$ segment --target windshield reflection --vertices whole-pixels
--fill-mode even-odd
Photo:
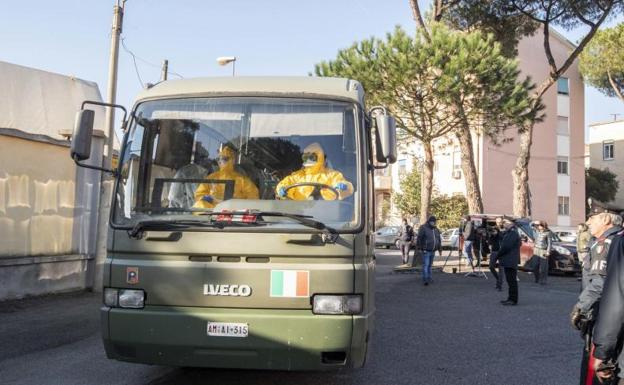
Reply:
[[[355,208],[359,200],[358,155],[357,113],[354,104],[333,101],[268,98],[193,98],[144,102],[137,108],[124,150],[121,176],[116,193],[114,219],[119,224],[131,224],[139,220],[178,216],[198,219],[198,213],[250,210],[306,215],[341,230],[357,226],[359,214]],[[276,224],[298,226],[297,222],[280,216],[269,219]]]

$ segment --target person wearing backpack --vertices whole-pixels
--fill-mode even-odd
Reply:
[[[407,265],[409,258],[409,253],[412,243],[413,235],[413,228],[408,224],[407,219],[403,218],[401,227],[398,234],[400,242],[400,248],[402,257],[402,261],[403,265]]]

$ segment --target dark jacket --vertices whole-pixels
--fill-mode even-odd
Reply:
[[[404,242],[408,242],[412,240],[413,236],[413,230],[411,226],[409,225],[401,225],[400,230],[398,235],[400,240]]]
[[[474,241],[476,238],[476,233],[473,222],[471,221],[467,221],[464,226],[463,230],[463,234],[464,240],[469,241]]]
[[[488,234],[488,242],[490,246],[492,252],[498,252],[500,248],[500,242],[502,237],[502,233],[501,229],[497,228],[493,228]]]
[[[597,312],[600,301],[602,295],[609,262],[609,253],[613,240],[622,229],[620,226],[614,226],[605,231],[600,238],[596,239],[590,250],[586,270],[583,272],[584,278],[582,290],[576,305],[581,311],[586,314],[592,309]]]
[[[607,256],[607,273],[602,294],[600,301],[600,310],[598,316],[597,323],[594,330],[594,337],[593,341],[595,346],[594,356],[603,360],[617,358],[620,369],[624,367],[624,358],[622,354],[621,337],[624,327],[623,321],[624,319],[624,239],[621,232],[613,238]]]
[[[441,242],[440,233],[437,227],[433,226],[427,223],[421,226],[420,226],[417,237],[417,248],[422,250],[429,251],[441,250]]]
[[[499,263],[504,267],[517,269],[520,262],[520,252],[521,240],[515,225],[505,230],[502,234],[498,256]]]

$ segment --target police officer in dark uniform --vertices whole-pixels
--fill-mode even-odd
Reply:
[[[609,382],[624,385],[624,353],[622,347],[622,334],[624,330],[624,231],[620,231],[619,236],[613,238],[609,251],[607,273],[601,303],[601,310],[594,331],[594,369],[599,377],[603,380],[603,384]],[[624,215],[624,211],[620,216]]]
[[[598,380],[593,370],[593,358],[591,354],[591,342],[594,323],[597,318],[602,295],[604,282],[607,275],[607,268],[609,260],[609,252],[615,238],[621,239],[622,225],[621,209],[590,199],[590,211],[587,223],[591,233],[595,238],[589,252],[589,270],[585,271],[584,279],[586,283],[571,314],[571,322],[574,327],[580,330],[585,340],[585,346],[581,368],[581,385],[598,384]]]

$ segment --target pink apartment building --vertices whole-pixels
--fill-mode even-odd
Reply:
[[[530,177],[532,218],[546,221],[553,226],[574,226],[584,220],[585,185],[584,180],[584,87],[576,61],[559,81],[548,90],[542,99],[545,106],[545,120],[535,126],[529,173]],[[516,133],[511,128],[506,135],[515,138],[510,142],[497,147],[481,136],[473,135],[474,155],[482,193],[485,213],[512,214],[512,193],[513,181],[511,173],[515,165],[519,146]],[[435,154],[434,185],[439,193],[448,195],[465,193],[465,186],[461,170],[459,148],[450,138],[435,142]],[[543,34],[539,32],[534,36],[524,38],[518,46],[520,67],[524,76],[529,75],[538,85],[548,76],[549,70],[543,48]],[[399,148],[399,159],[391,170],[379,173],[376,179],[377,199],[388,199],[392,191],[400,191],[401,174],[411,170],[413,157],[423,153],[418,142]],[[575,46],[557,32],[551,31],[551,47],[556,61],[560,65]],[[400,214],[395,211],[391,222],[395,222]]]

